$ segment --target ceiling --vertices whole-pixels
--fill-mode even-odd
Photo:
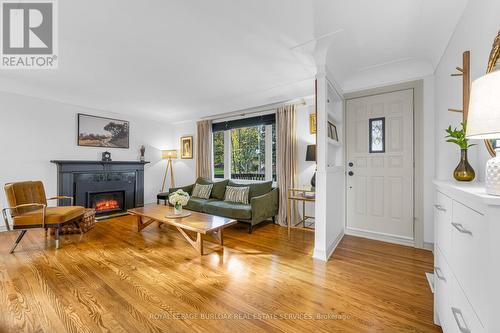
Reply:
[[[421,71],[434,71],[468,0],[252,0],[170,1],[160,0],[135,1],[125,0],[66,0],[58,2],[59,20],[59,66],[58,70],[0,71],[0,90],[45,98],[87,107],[171,122],[198,119],[202,117],[311,95],[314,91],[315,60],[311,52],[318,41],[330,43],[325,62],[341,87],[360,81],[368,73],[395,66],[404,71],[405,63],[419,64]]]

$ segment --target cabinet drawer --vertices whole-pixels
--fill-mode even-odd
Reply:
[[[488,250],[487,245],[489,240],[488,235],[488,227],[485,220],[481,214],[467,207],[460,203],[453,201],[452,234],[452,253],[450,263],[453,271],[458,282],[461,286],[466,296],[483,325],[487,326],[487,289],[486,291],[488,273],[487,256]]]
[[[443,332],[454,332],[454,324],[451,310],[452,304],[452,280],[453,276],[451,271],[439,248],[437,248],[434,253],[434,285],[435,289],[434,298],[434,306],[438,316]]]
[[[462,332],[479,333],[486,332],[468,300],[461,288],[456,279],[452,279],[452,290],[453,288],[452,297],[451,307],[449,310],[449,314],[451,314],[452,320],[450,332]]]
[[[438,191],[437,190],[436,195],[434,209],[435,233],[435,243],[441,250],[443,255],[449,260],[451,252],[451,242],[452,224],[451,226],[452,218],[452,199]]]

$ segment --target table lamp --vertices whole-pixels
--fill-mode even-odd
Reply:
[[[306,157],[306,161],[309,161],[316,162],[316,146],[314,143],[313,145],[309,145],[307,146]],[[315,188],[315,183],[316,169],[311,180],[311,184],[312,188]]]
[[[466,134],[467,139],[500,139],[500,71],[494,71],[479,78],[472,83]],[[490,159],[486,165],[486,180],[485,178],[486,191],[488,194],[500,196],[500,149],[496,148],[496,156]]]
[[[165,184],[169,169],[170,169],[171,173],[170,178],[170,188],[174,188],[174,178],[172,160],[177,158],[177,150],[162,150],[162,159],[168,159],[165,174],[163,179],[162,192],[166,191],[165,190]]]

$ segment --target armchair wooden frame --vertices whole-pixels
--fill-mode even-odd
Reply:
[[[41,220],[41,224],[27,225],[17,226],[13,225],[11,230],[21,230],[21,231],[12,247],[9,252],[12,254],[28,230],[28,229],[41,228],[45,228],[45,236],[47,236],[48,228],[55,228],[55,240],[57,250],[60,246],[60,229],[63,224],[72,223],[82,232],[79,223],[80,216],[71,220],[62,222],[62,223],[47,224],[45,220],[46,215],[46,211],[47,205],[38,203],[28,203],[2,209],[2,213],[4,221],[7,231],[10,231],[11,229],[7,212],[10,211],[12,216],[12,211],[21,208],[36,207],[40,207],[42,211],[40,212]],[[56,196],[46,199],[49,200],[63,200],[68,199],[73,206],[73,198],[65,196]]]

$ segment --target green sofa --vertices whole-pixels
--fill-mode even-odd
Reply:
[[[278,195],[278,188],[272,188],[272,181],[264,182],[258,182],[247,184],[238,183],[228,180],[217,182],[202,178],[198,178],[196,183],[203,184],[213,184],[212,192],[209,199],[195,198],[191,197],[188,203],[184,208],[194,211],[201,212],[213,215],[231,218],[249,224],[249,233],[252,233],[254,226],[270,218],[275,222],[275,217],[278,213],[279,198]],[[241,187],[246,186],[250,187],[249,192],[249,200],[250,204],[243,204],[224,201],[226,186],[232,186]],[[174,188],[170,189],[169,194],[181,189],[191,195],[194,184],[186,186]]]

